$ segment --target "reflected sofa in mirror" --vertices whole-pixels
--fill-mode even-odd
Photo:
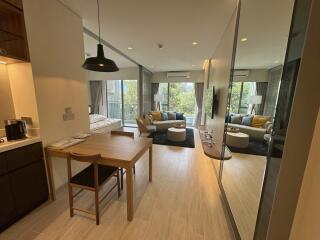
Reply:
[[[225,144],[232,153],[232,159],[223,162],[223,167],[221,173],[221,182],[237,229],[241,239],[253,240],[267,159],[269,143],[272,130],[282,71],[286,50],[294,0],[260,2],[247,0],[241,2],[239,25],[234,66],[229,92],[228,111],[225,120]]]

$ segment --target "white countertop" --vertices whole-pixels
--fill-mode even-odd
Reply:
[[[1,142],[0,145],[0,153],[3,152],[14,149],[28,145],[41,141],[41,138],[38,136],[29,136],[28,138],[19,140],[11,141],[7,141],[6,138],[1,138],[5,140],[5,142]]]

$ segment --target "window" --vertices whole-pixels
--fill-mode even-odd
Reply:
[[[106,80],[106,85],[107,117],[112,118],[121,119],[124,126],[136,127],[136,123],[135,119],[137,115],[138,111],[138,87],[137,80]]]
[[[195,116],[195,96],[194,83],[159,83],[159,93],[164,95],[164,100],[162,103],[162,110],[167,111],[173,111],[182,112],[186,118],[187,125],[193,125],[194,120]]]
[[[249,96],[257,95],[256,94],[256,86],[255,82],[233,82],[232,85],[232,89],[230,105],[230,112],[244,114],[248,113],[249,106],[248,101]]]

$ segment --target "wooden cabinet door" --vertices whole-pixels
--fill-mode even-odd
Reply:
[[[0,176],[0,232],[3,230],[12,223],[15,218],[16,214],[16,210],[15,209],[13,195],[11,189],[9,176],[5,175],[4,176]]]
[[[48,190],[47,181],[46,177],[44,164],[43,160],[42,160],[10,173],[10,177],[12,188],[15,205],[18,216],[22,216],[29,212],[36,207],[47,200],[48,200]]]

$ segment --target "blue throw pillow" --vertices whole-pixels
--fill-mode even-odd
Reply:
[[[165,121],[168,120],[168,113],[166,112],[161,112],[161,121]]]
[[[184,115],[183,117],[184,113],[182,113],[176,112],[176,120],[184,120]]]
[[[240,124],[247,126],[251,126],[251,121],[252,123],[253,116],[249,116],[251,115],[247,116],[243,116],[242,121],[242,123]]]

